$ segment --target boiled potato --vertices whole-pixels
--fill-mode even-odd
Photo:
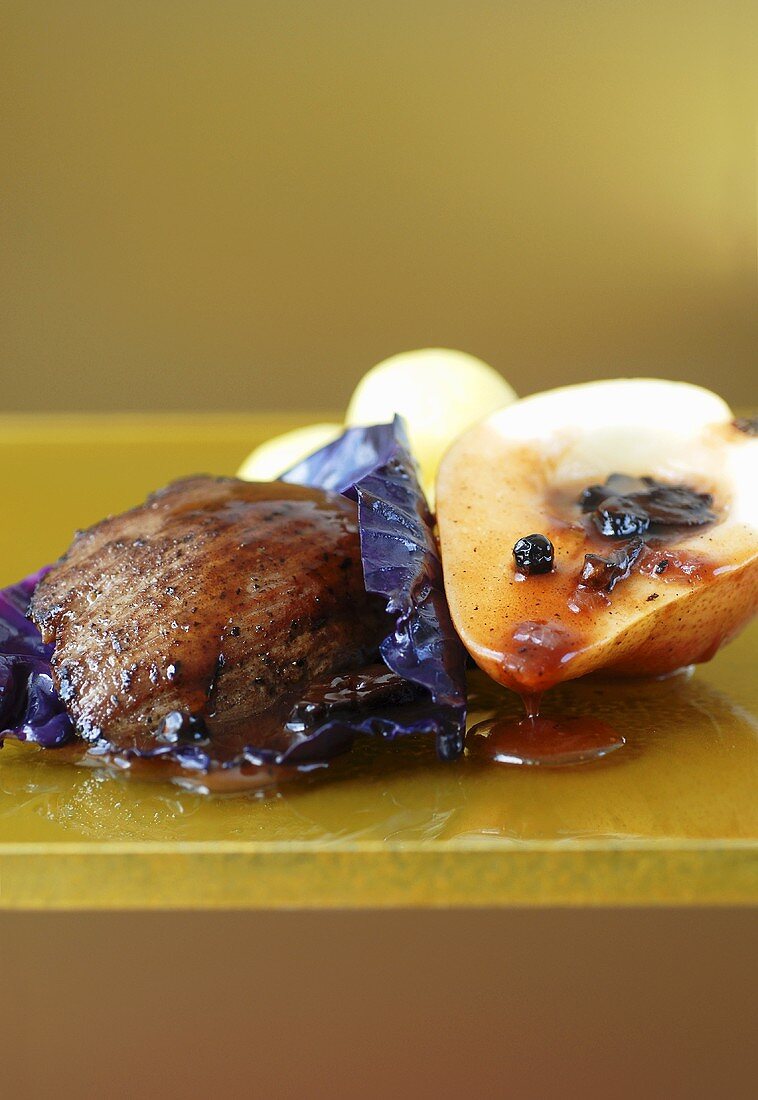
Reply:
[[[412,451],[419,465],[422,484],[432,505],[437,468],[443,454],[454,440],[476,421],[516,400],[515,392],[495,370],[482,361],[465,353],[446,349],[422,349],[393,356],[369,370],[355,389],[347,411],[346,426],[368,425],[389,422],[397,412],[405,419]],[[319,423],[291,431],[266,442],[253,451],[240,468],[238,476],[247,480],[273,480],[308,455],[337,438],[344,428],[340,425]]]
[[[342,425],[329,423],[317,423],[293,430],[273,438],[263,443],[250,454],[240,467],[237,473],[238,478],[250,481],[265,481],[274,480],[304,458],[336,439],[343,431]]]
[[[347,410],[346,421],[348,426],[388,422],[397,412],[405,419],[412,451],[419,465],[422,481],[431,498],[438,465],[445,451],[457,437],[479,419],[514,402],[518,395],[496,371],[481,360],[465,353],[448,349],[428,348],[399,354],[385,360],[369,370],[355,389]]]

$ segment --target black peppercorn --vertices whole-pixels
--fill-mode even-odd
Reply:
[[[554,547],[550,540],[542,534],[536,533],[520,538],[512,549],[518,570],[526,575],[545,574],[552,571],[554,563]]]

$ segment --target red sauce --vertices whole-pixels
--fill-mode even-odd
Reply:
[[[269,765],[244,765],[232,768],[213,767],[210,771],[189,771],[167,757],[125,759],[113,753],[95,753],[87,743],[79,741],[47,752],[46,760],[105,770],[112,774],[141,781],[165,783],[169,782],[186,789],[206,793],[223,794],[274,789],[314,770],[316,765],[301,768]]]
[[[534,618],[507,627],[493,640],[492,651],[499,654],[499,671],[492,675],[499,682],[523,694],[540,693],[569,678],[567,666],[604,634],[616,611],[645,597],[652,609],[668,587],[685,588],[714,581],[722,565],[692,552],[681,544],[692,530],[676,525],[651,525],[642,538],[609,538],[601,534],[591,515],[580,510],[581,486],[564,485],[547,490],[545,532],[556,548],[555,568],[549,575],[524,577],[516,571],[514,581],[529,585]],[[635,575],[645,575],[645,589],[634,583]],[[712,497],[704,493],[698,496],[705,505]],[[647,589],[651,580],[658,591]],[[701,522],[698,529],[703,530],[707,525]]]
[[[482,722],[472,729],[468,743],[472,756],[501,764],[556,767],[583,764],[605,757],[625,744],[625,739],[603,720],[587,717],[550,718],[533,716],[521,719],[496,717]]]
[[[586,644],[576,631],[556,622],[529,620],[518,625],[513,631],[509,644],[502,657],[502,669],[515,684],[529,686],[524,696],[538,699],[542,691],[552,686],[561,679],[560,667],[569,661]]]
[[[680,551],[675,548],[653,540],[645,549],[638,562],[637,568],[640,573],[651,576],[665,584],[674,583],[692,584],[713,580],[721,566],[704,558]]]
[[[282,747],[291,747],[329,719],[343,719],[348,727],[352,719],[359,719],[369,714],[404,720],[414,717],[423,718],[428,706],[415,688],[382,665],[371,665],[359,671],[339,674],[321,682],[311,683],[305,691],[291,693],[266,712],[237,722],[229,722],[200,746],[210,757],[209,768],[193,770],[168,756],[139,757],[116,746],[106,750],[81,742],[54,750],[54,759],[109,770],[113,773],[147,781],[171,782],[185,788],[214,793],[228,793],[275,788],[327,766],[326,761],[282,764],[247,762],[231,764],[248,741]],[[349,748],[349,736],[336,750],[336,754]]]

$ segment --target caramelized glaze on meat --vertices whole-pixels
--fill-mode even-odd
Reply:
[[[374,651],[383,632],[384,610],[364,591],[355,505],[341,496],[278,482],[259,484],[221,478],[197,477],[174,483],[150,496],[144,504],[77,534],[68,552],[37,586],[29,613],[47,641],[54,643],[53,669],[58,689],[82,736],[91,740],[103,736],[116,745],[149,746],[165,715],[178,711],[211,732],[254,720],[298,687],[324,675],[362,666]]]

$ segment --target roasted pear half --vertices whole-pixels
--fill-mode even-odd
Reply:
[[[562,681],[600,670],[626,675],[659,676],[710,658],[748,622],[758,607],[758,442],[753,421],[738,421],[720,397],[696,386],[659,380],[634,379],[570,386],[523,399],[479,422],[456,441],[442,460],[437,482],[437,512],[447,595],[455,626],[474,661],[496,681],[524,695],[534,695]]]

